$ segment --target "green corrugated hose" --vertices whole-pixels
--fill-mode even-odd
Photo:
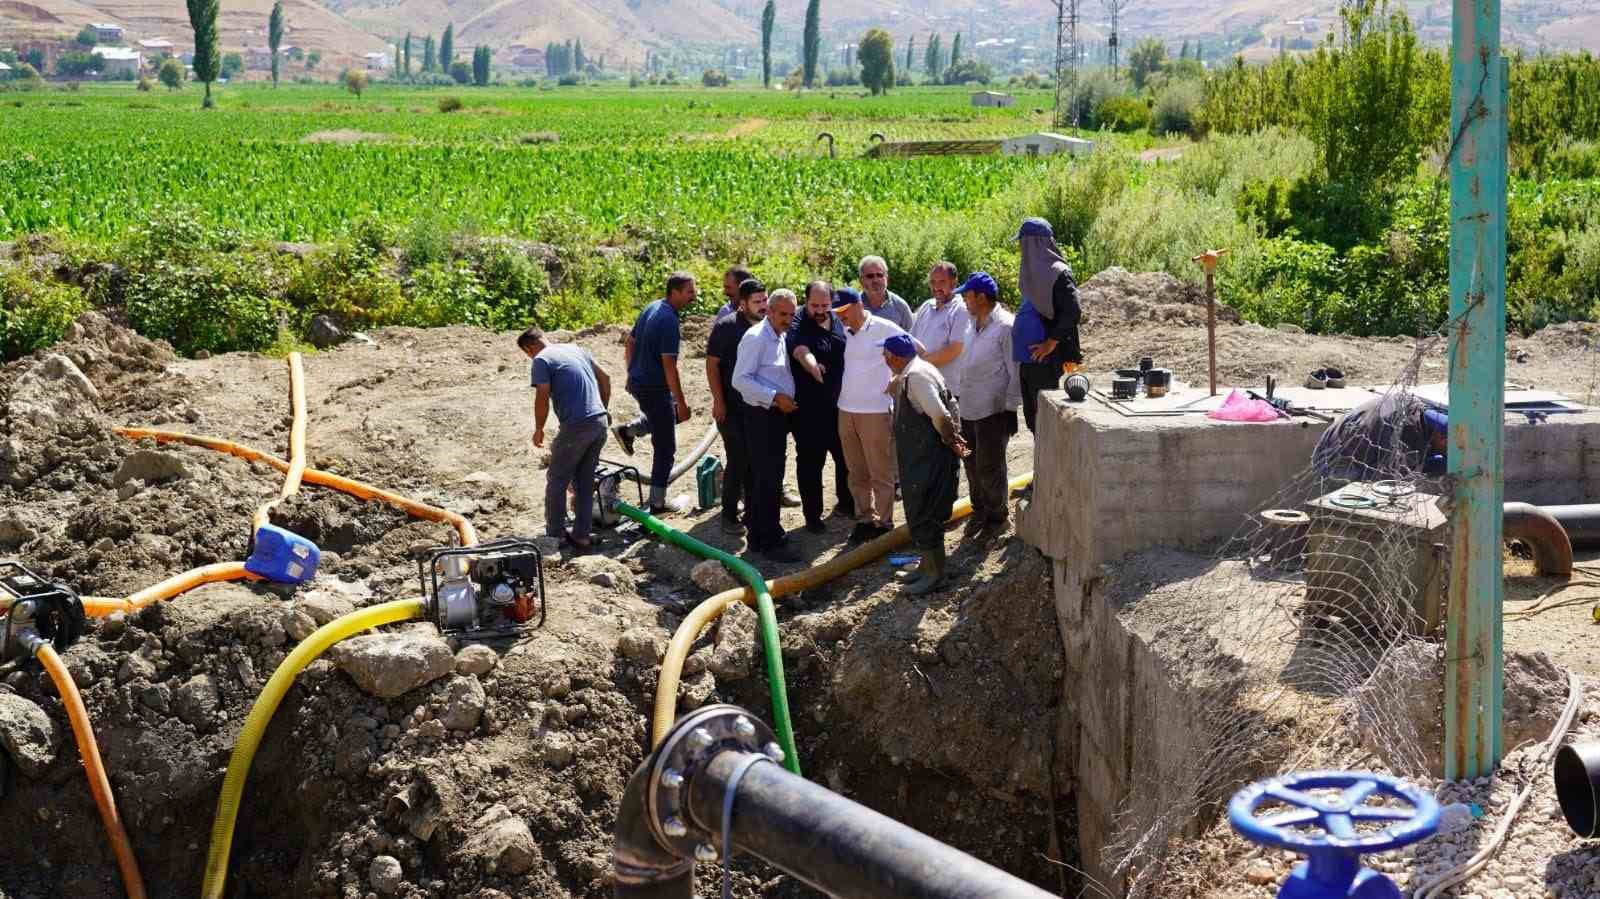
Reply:
[[[615,507],[619,513],[639,523],[656,538],[702,558],[718,561],[736,577],[747,583],[755,594],[760,632],[766,663],[775,728],[784,755],[783,765],[793,774],[802,774],[789,711],[774,600],[768,589],[766,580],[756,568],[738,557],[701,542],[671,527],[637,507],[618,501]]]

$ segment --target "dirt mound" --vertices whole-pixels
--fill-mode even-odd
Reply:
[[[1206,322],[1206,301],[1203,289],[1197,284],[1181,280],[1164,272],[1132,273],[1118,267],[1112,267],[1096,275],[1078,287],[1084,325],[1109,325],[1121,322],[1170,322],[1190,326],[1203,326]],[[1236,310],[1219,302],[1216,313],[1218,322],[1238,324],[1243,321]]]

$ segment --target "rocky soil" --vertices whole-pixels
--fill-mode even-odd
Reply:
[[[256,757],[234,843],[231,889],[235,896],[600,897],[608,894],[610,835],[623,782],[644,755],[660,652],[685,611],[716,586],[690,576],[696,559],[625,532],[611,535],[598,556],[563,559],[549,570],[549,624],[520,638],[476,646],[450,645],[421,625],[394,626],[350,641],[308,667],[287,695]],[[957,576],[950,588],[917,601],[899,596],[883,563],[779,603],[785,655],[801,750],[811,777],[1053,890],[1082,889],[1072,875],[1071,774],[1053,761],[1060,651],[1044,563],[1015,539],[977,548],[950,537]],[[192,566],[243,558],[251,510],[279,488],[278,472],[203,450],[130,443],[109,432],[113,424],[159,425],[232,439],[284,455],[289,427],[284,362],[245,353],[187,361],[97,315],[86,316],[57,348],[0,368],[0,550],[89,595],[120,596]],[[241,723],[268,676],[310,629],[350,609],[417,594],[410,545],[449,542],[448,529],[311,486],[275,512],[275,521],[317,541],[325,553],[317,581],[295,592],[261,585],[212,585],[130,616],[102,620],[65,657],[85,697],[151,896],[191,896],[198,892],[217,793]],[[532,449],[527,365],[508,334],[451,328],[385,330],[307,357],[311,463],[469,515],[485,538],[541,532],[542,454]],[[0,666],[0,815],[10,838],[0,845],[0,897],[117,896],[121,887],[54,687],[35,668]],[[1190,381],[1204,374],[1205,342],[1194,294],[1170,283],[1113,275],[1085,287],[1085,347],[1093,369],[1111,369],[1150,354]],[[1414,352],[1408,342],[1309,337],[1224,320],[1219,330],[1225,376],[1244,382],[1339,364],[1355,382],[1391,380]],[[732,700],[770,717],[751,615],[738,609],[697,644],[680,691],[680,708]],[[1592,331],[1568,326],[1513,345],[1511,369],[1534,380],[1593,380]],[[794,879],[745,859],[734,867],[738,897],[810,895]],[[826,535],[796,534],[805,562],[765,570],[774,577],[836,554],[850,525],[834,519]],[[680,447],[701,434],[710,408],[696,349],[683,361],[695,418],[680,430]],[[620,328],[596,328],[575,338],[621,381]],[[739,549],[710,513],[687,513],[671,523],[716,546]],[[1032,468],[1026,432],[1012,443],[1012,472]],[[708,322],[686,322],[686,346],[702,346]],[[629,418],[636,406],[619,390],[612,411]],[[647,468],[649,448],[642,442],[632,462]]]

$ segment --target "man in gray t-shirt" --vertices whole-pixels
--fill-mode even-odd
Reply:
[[[872,315],[892,322],[908,333],[913,330],[914,318],[910,305],[897,294],[888,289],[889,275],[886,261],[881,257],[869,254],[860,261],[858,269],[865,309]]]
[[[572,344],[548,344],[542,331],[534,326],[517,337],[518,346],[532,361],[530,381],[536,392],[532,444],[536,449],[544,447],[546,419],[553,403],[560,427],[551,445],[545,492],[545,531],[548,536],[561,538],[582,552],[593,548],[591,535],[596,471],[601,451],[606,441],[611,384],[608,374],[600,368],[587,350]],[[576,508],[574,529],[566,530],[566,495],[569,484],[574,487]]]

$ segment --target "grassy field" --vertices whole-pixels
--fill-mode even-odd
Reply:
[[[732,89],[590,88],[551,90],[500,88],[449,90],[375,85],[361,99],[327,86],[243,86],[221,90],[218,110],[200,111],[195,91],[136,93],[129,84],[7,96],[0,108],[0,132],[20,136],[0,160],[0,237],[56,229],[91,237],[116,237],[154,204],[189,204],[248,235],[289,240],[326,240],[345,234],[352,220],[369,214],[400,222],[440,211],[488,232],[538,238],[558,220],[563,232],[584,232],[601,241],[635,230],[689,223],[702,228],[806,230],[808,223],[878,210],[912,214],[969,209],[1020,178],[1035,178],[1047,163],[995,156],[876,161],[859,158],[875,132],[891,140],[1012,136],[1048,127],[1048,94],[1024,91],[1014,109],[974,109],[964,89],[916,89],[873,99],[852,91],[793,94]],[[829,160],[817,134],[832,132],[840,159]],[[443,113],[439,100],[459,97],[463,108]]]

